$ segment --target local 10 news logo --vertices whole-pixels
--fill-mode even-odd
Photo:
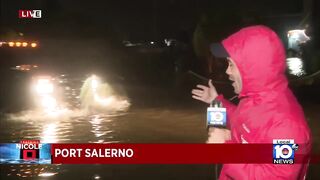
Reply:
[[[273,164],[294,164],[294,155],[298,148],[298,144],[295,144],[293,139],[274,139],[273,142]]]
[[[207,110],[207,127],[225,127],[226,125],[226,118],[227,120],[226,113],[226,108],[220,107],[208,107]]]

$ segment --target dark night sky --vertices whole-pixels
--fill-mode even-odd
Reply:
[[[245,0],[240,2],[236,0],[176,0],[138,0],[134,1],[122,0],[79,0],[75,1],[67,0],[1,0],[1,18],[2,26],[13,28],[28,32],[33,32],[40,29],[41,32],[49,31],[55,29],[55,32],[69,31],[102,33],[105,32],[116,32],[121,39],[147,39],[168,37],[172,37],[183,30],[192,33],[201,14],[206,11],[214,11],[217,9],[223,9],[226,13],[233,7],[246,11],[256,11],[264,15],[279,14],[295,14],[303,12],[303,0],[266,0],[262,1],[250,0]],[[41,9],[43,14],[43,19],[18,19],[18,9]]]

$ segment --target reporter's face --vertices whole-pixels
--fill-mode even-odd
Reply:
[[[229,77],[229,81],[230,80],[233,82],[232,85],[234,89],[234,91],[237,95],[238,94],[241,92],[242,88],[242,82],[240,73],[238,68],[234,62],[231,58],[227,58],[228,60],[228,67],[226,71],[226,73]]]

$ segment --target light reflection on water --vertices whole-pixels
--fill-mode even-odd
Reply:
[[[5,173],[6,171],[6,176],[14,178],[12,177],[28,178],[40,176],[45,177],[53,176],[57,174],[60,170],[60,165],[9,165],[3,165],[2,168]]]
[[[99,115],[95,115],[88,121],[90,122],[92,126],[92,130],[91,131],[95,136],[97,138],[97,142],[101,143],[104,142],[104,141],[105,140],[100,138],[102,137],[113,132],[109,127],[105,127],[101,125],[104,118]],[[110,122],[113,120],[110,120],[106,119],[106,122]]]
[[[55,123],[51,123],[46,125],[45,125],[42,132],[41,138],[41,142],[46,143],[56,143],[58,141],[57,138],[56,132],[57,130],[57,124]]]
[[[38,139],[45,143],[54,143],[73,142],[77,141],[82,142],[104,142],[103,139],[113,139],[112,133],[114,133],[111,127],[117,117],[126,115],[126,112],[108,112],[93,114],[89,114],[80,110],[73,111],[69,111],[66,115],[54,118],[45,116],[40,116],[38,112],[34,111],[26,111],[15,114],[6,115],[4,121],[11,125],[9,129],[3,129],[5,134],[5,131],[10,131],[11,137],[7,137],[7,139],[14,139],[14,142],[17,142],[22,139]],[[82,138],[84,137],[88,137],[87,139]]]

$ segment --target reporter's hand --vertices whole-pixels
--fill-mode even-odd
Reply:
[[[224,142],[231,139],[231,134],[230,130],[226,129],[211,127],[210,126],[208,133],[208,137],[209,135],[207,142],[208,143],[226,143]]]
[[[201,85],[196,85],[198,86],[196,87],[200,89],[194,89],[192,91],[192,98],[202,101],[209,104],[218,96],[218,94],[215,87],[213,86],[211,78],[208,83],[209,87]]]

